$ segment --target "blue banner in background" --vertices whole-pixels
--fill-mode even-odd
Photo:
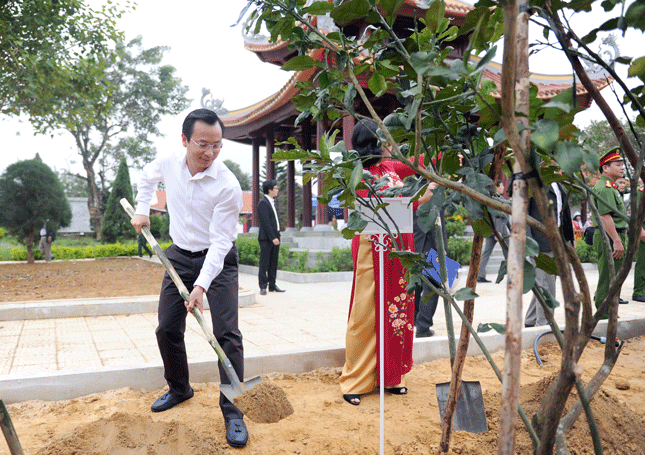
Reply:
[[[423,274],[432,278],[438,283],[443,282],[440,278],[440,265],[438,255],[435,249],[431,249],[427,256],[426,263],[429,265],[423,270]],[[446,256],[446,266],[448,278],[448,287],[452,287],[461,264]]]

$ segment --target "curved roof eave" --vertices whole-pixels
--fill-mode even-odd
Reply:
[[[272,58],[263,54],[280,54],[286,52],[290,42],[279,39],[272,43],[267,41],[262,43],[256,42],[251,42],[245,43],[244,48],[249,51],[256,53],[262,61],[272,61],[278,59],[277,55]],[[446,7],[445,12],[445,16],[449,18],[465,18],[466,14],[475,7],[458,0],[445,0]],[[412,17],[418,17],[420,12],[427,9],[418,6],[419,0],[406,0],[397,13],[398,15]]]

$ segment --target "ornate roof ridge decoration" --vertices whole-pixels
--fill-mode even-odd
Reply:
[[[537,97],[540,99],[550,99],[559,93],[573,86],[574,78],[573,74],[547,74],[530,72],[529,80],[538,87],[538,92]],[[499,88],[501,81],[501,64],[494,62],[489,62],[486,66],[484,73],[485,78],[494,81]],[[608,73],[601,71],[602,72],[589,73],[589,76],[596,87],[601,90],[611,84],[614,80]],[[586,95],[589,94],[576,76],[576,96]],[[496,98],[501,98],[501,93],[497,90],[490,93]],[[471,61],[477,62],[481,60],[477,57],[471,56]]]

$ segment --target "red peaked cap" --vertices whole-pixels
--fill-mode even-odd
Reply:
[[[620,148],[614,148],[601,157],[600,162],[600,167],[601,167],[610,162],[615,161],[623,161],[623,159],[618,152]]]
[[[431,160],[433,164],[434,165],[436,166],[438,160],[440,160],[442,156],[442,154],[440,151],[438,155],[436,158],[432,158],[432,160]]]

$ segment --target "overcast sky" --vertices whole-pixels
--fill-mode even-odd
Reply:
[[[249,106],[273,94],[283,86],[289,75],[274,65],[262,62],[251,52],[245,50],[240,25],[232,28],[246,2],[242,0],[183,0],[169,8],[154,0],[139,0],[137,10],[122,18],[119,25],[129,40],[142,34],[144,49],[160,45],[172,48],[165,55],[164,63],[173,65],[177,70],[177,75],[189,89],[188,95],[193,101],[189,109],[173,118],[164,119],[160,129],[166,137],[155,141],[158,151],[164,152],[180,146],[181,122],[190,110],[200,107],[201,91],[203,87],[210,89],[214,97],[224,99],[224,107],[231,110]],[[27,119],[8,118],[0,116],[0,135],[3,143],[0,164],[0,173],[12,162],[31,158],[38,152],[45,163],[55,169],[67,169],[84,174],[71,135],[66,132],[56,133],[52,136],[34,136]],[[562,74],[572,72],[564,57],[555,53],[543,52],[530,60],[531,72]],[[244,172],[251,174],[251,148],[226,141],[220,157],[238,162]],[[622,55],[642,55],[644,51],[636,48],[644,43],[642,34],[632,34],[618,40]],[[598,26],[605,15],[601,10],[588,17],[573,18],[583,27]],[[584,125],[592,119],[602,119],[599,111],[595,106],[575,119],[578,125]],[[603,93],[606,98],[614,97],[606,88]],[[533,31],[531,38],[540,37],[542,32]],[[100,4],[102,0],[90,0],[90,4]],[[501,48],[495,61],[501,61]]]

